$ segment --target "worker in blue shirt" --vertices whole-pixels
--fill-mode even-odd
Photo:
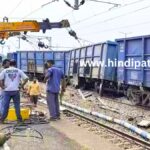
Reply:
[[[51,118],[50,116],[50,121],[54,121],[58,119],[60,119],[60,112],[59,105],[59,101],[58,97],[60,89],[60,84],[61,86],[62,84],[61,89],[62,94],[65,90],[65,81],[63,72],[58,68],[54,66],[54,61],[52,60],[48,60],[46,64],[47,71],[45,77],[45,81],[47,81],[47,103],[49,111]]]

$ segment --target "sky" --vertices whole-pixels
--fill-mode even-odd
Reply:
[[[131,37],[135,36],[144,35],[150,35],[150,19],[150,0],[101,0],[107,2],[111,2],[116,3],[121,5],[118,7],[114,7],[114,5],[106,4],[98,2],[94,2],[89,0],[85,0],[85,4],[80,7],[79,10],[74,10],[66,5],[63,0],[58,0],[43,7],[41,6],[53,0],[6,0],[2,2],[1,1],[0,10],[1,22],[5,16],[9,18],[9,22],[10,21],[36,20],[40,22],[44,19],[49,18],[50,22],[55,22],[60,21],[64,19],[68,19],[71,25],[71,29],[75,31],[80,40],[78,41],[76,40],[68,34],[68,30],[64,28],[62,29],[54,29],[47,31],[45,35],[41,32],[33,33],[28,32],[27,36],[29,42],[24,41],[20,39],[20,47],[18,37],[12,37],[5,41],[5,45],[0,45],[0,52],[5,54],[8,52],[19,50],[45,50],[43,49],[39,49],[37,45],[38,40],[42,40],[47,45],[51,43],[53,50],[68,50],[74,48],[83,46],[95,43],[103,42],[109,40],[113,41],[117,38]],[[74,0],[67,0],[70,4],[74,5]],[[46,39],[42,37],[44,37],[49,37]]]

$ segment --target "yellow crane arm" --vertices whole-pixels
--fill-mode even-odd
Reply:
[[[38,22],[36,21],[28,21],[24,22],[0,22],[0,32],[15,32],[26,31],[39,32],[40,28],[40,26]]]
[[[40,32],[38,31],[42,30],[44,34],[46,31],[47,30],[51,30],[53,28],[59,28],[70,27],[70,24],[68,20],[63,20],[59,22],[50,23],[49,20],[50,19],[45,19],[47,20],[43,20],[43,22],[38,22],[33,20],[33,21],[14,22],[0,22],[0,39],[5,39],[6,37],[6,40],[9,36],[13,36],[16,35],[16,34],[21,32],[25,32],[25,33],[29,31],[32,32]]]

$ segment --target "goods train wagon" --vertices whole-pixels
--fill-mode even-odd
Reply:
[[[24,71],[24,72],[28,74],[32,77],[35,76],[39,79],[42,80],[44,77],[45,70],[44,69],[44,64],[46,61],[47,60],[54,60],[55,66],[59,68],[63,71],[65,75],[67,75],[68,65],[69,61],[70,53],[69,51],[35,51],[18,51],[14,53],[8,53],[8,57],[9,59],[13,59],[17,60],[17,67]]]
[[[17,60],[17,64],[19,68],[28,73],[33,74],[39,77],[43,78],[44,68],[44,62],[48,59],[53,59],[57,67],[61,68],[65,75],[73,78],[73,84],[80,87],[87,88],[94,88],[98,91],[101,96],[104,90],[111,91],[116,91],[122,93],[122,92],[134,103],[143,105],[150,106],[150,65],[144,66],[145,67],[139,66],[135,66],[135,61],[139,61],[140,63],[143,61],[150,61],[150,36],[140,36],[136,37],[121,39],[117,39],[113,42],[109,41],[80,48],[69,51],[55,51],[51,52],[41,51],[37,52],[26,51],[22,51],[12,54],[7,54],[12,58]],[[125,62],[129,60],[133,61],[133,66],[117,66],[119,61]],[[118,63],[114,66],[112,66],[111,61]],[[97,64],[95,66],[95,62],[102,62]]]
[[[109,64],[108,59],[109,61],[113,61],[117,60],[117,45],[115,42],[107,41],[107,42],[96,44],[89,46],[83,47],[78,49],[72,50],[70,55],[69,72],[69,76],[72,76],[74,80],[73,81],[74,84],[84,88],[95,88],[95,90],[99,91],[100,95],[102,95],[104,89],[111,90],[117,89],[116,88],[117,78],[117,67],[110,65],[109,67]]]
[[[8,53],[7,56],[8,59],[14,59],[17,63],[17,52],[11,52],[13,53]]]
[[[124,89],[125,89],[126,92],[129,99],[133,101],[136,104],[138,104],[150,106],[150,65],[148,65],[148,59],[150,62],[150,36],[138,36],[140,37],[135,37],[123,39],[117,39],[116,41],[118,44],[118,61],[128,61],[128,66],[118,66],[117,73],[117,77],[118,85]],[[132,65],[131,63],[132,61]]]

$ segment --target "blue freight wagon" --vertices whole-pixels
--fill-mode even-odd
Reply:
[[[8,59],[14,59],[17,63],[17,52],[11,52],[13,53],[8,53],[7,56]]]
[[[44,69],[44,65],[47,60],[54,60],[55,66],[59,68],[63,71],[63,73],[67,74],[68,61],[67,61],[69,56],[69,52],[67,51],[17,51],[16,53],[9,53],[7,58],[14,59],[14,54],[17,56],[17,67],[19,68],[28,74],[32,76],[36,76],[40,79],[43,79],[45,71]],[[65,60],[66,58],[66,62]]]
[[[117,69],[116,66],[110,65],[109,67],[108,61],[113,61],[117,60],[117,43],[109,41],[84,47],[78,49],[72,50],[70,56],[69,75],[76,79],[79,86],[83,86],[85,89],[86,87],[87,86],[92,88],[95,87],[97,91],[98,89],[101,96],[102,95],[102,91],[106,88],[108,88],[111,86],[109,85],[115,86],[117,73]]]
[[[133,103],[143,105],[150,106],[150,36],[140,36],[136,37],[121,39],[117,39],[113,42],[109,41],[88,46],[75,49],[68,51],[19,51],[15,53],[8,54],[8,58],[17,60],[17,66],[27,73],[38,77],[43,78],[44,74],[44,64],[46,60],[50,59],[54,60],[56,66],[60,68],[65,74],[68,78],[72,77],[74,85],[81,87],[94,89],[98,91],[101,96],[104,90],[111,91],[115,91],[119,93],[124,93]],[[145,66],[137,66],[137,62]],[[133,65],[129,65],[129,60],[130,62]],[[122,67],[119,65],[123,63]],[[146,61],[146,66],[144,65]],[[124,62],[126,65],[125,67]]]
[[[126,66],[118,66],[117,72],[117,80],[120,86],[123,86],[127,93],[128,98],[134,102],[136,104],[146,105],[150,105],[150,63],[148,66],[148,61],[150,61],[150,36],[138,36],[140,37],[135,37],[123,39],[117,39],[116,41],[118,44],[118,61],[121,61],[126,62]]]

